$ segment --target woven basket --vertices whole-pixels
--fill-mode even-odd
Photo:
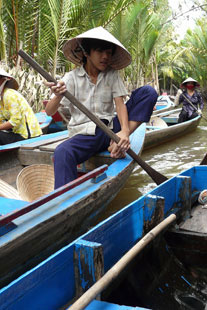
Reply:
[[[16,183],[19,194],[22,199],[30,202],[39,198],[47,194],[53,190],[54,188],[54,171],[53,166],[48,165],[44,164],[35,164],[26,167],[21,170],[17,177]]]

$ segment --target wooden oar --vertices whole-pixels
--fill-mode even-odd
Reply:
[[[182,93],[183,97],[187,100],[190,105],[199,113],[197,107],[193,105],[193,103],[185,96],[183,92]],[[202,118],[207,121],[207,117],[206,119],[202,114],[201,116]],[[177,90],[179,89],[173,84],[173,87]]]
[[[200,163],[200,165],[207,165],[207,152]]]
[[[92,113],[81,103],[71,94],[67,91],[63,94],[73,105],[74,105],[81,111],[92,121],[106,133],[111,139],[117,143],[119,142],[120,138],[111,130],[98,118]],[[144,161],[131,149],[130,148],[127,152],[147,173],[152,179],[156,184],[160,184],[167,180],[167,177],[166,177],[155,170],[151,167]],[[53,82],[53,83],[57,84],[57,81],[49,74],[33,59],[26,53],[22,50],[19,50],[19,55],[27,62],[39,73],[49,82]]]
[[[88,304],[95,299],[97,295],[101,293],[126,267],[146,245],[147,245],[164,229],[174,221],[176,220],[176,214],[172,214],[169,216],[155,227],[148,233],[138,242],[109,270],[91,287],[74,303],[68,308],[65,310],[80,310],[85,309]]]

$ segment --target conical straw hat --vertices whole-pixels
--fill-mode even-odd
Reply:
[[[16,80],[17,79],[15,79],[9,74],[4,70],[1,68],[0,69],[0,76],[2,76],[7,77],[12,79],[8,82],[9,87],[13,89],[18,90],[19,86]]]
[[[53,190],[54,190],[54,171],[53,166],[44,164],[35,164],[26,167],[21,170],[17,177],[16,183],[18,192],[22,199],[28,201],[32,201],[37,199],[47,194]]]
[[[122,69],[123,68],[127,66],[131,63],[131,56],[130,54],[124,46],[112,35],[106,30],[102,27],[96,27],[81,34],[74,38],[67,41],[63,47],[63,50],[65,57],[73,63],[77,65],[81,65],[82,63],[83,56],[83,52],[80,47],[81,41],[83,38],[87,38],[103,40],[112,43],[116,45],[116,49],[115,52],[112,57],[111,63],[111,67],[116,70]]]
[[[168,127],[167,123],[161,118],[159,117],[151,117],[149,123],[150,127],[151,126],[157,127],[164,128]]]
[[[195,83],[195,84],[198,88],[200,85],[196,80],[190,77],[188,78],[182,82],[181,87],[183,87],[186,85],[183,85],[189,82],[191,82]]]
[[[21,198],[17,190],[6,182],[0,179],[0,197],[3,197],[8,198],[21,200]]]

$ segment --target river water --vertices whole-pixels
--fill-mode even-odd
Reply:
[[[203,117],[200,123],[196,130],[192,132],[174,140],[142,152],[141,158],[147,162],[150,166],[162,174],[169,178],[174,176],[182,171],[199,164],[207,151],[207,122]],[[153,189],[156,185],[152,179],[147,175],[145,171],[137,165],[124,187],[111,203],[108,206],[100,221],[106,218],[122,208],[134,200]]]

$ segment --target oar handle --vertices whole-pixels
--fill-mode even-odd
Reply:
[[[111,130],[98,118],[71,94],[67,91],[63,94],[73,105],[74,105],[82,112],[99,127],[114,141],[117,143],[119,142],[120,138]],[[155,170],[151,167],[138,156],[133,150],[130,149],[126,152],[149,174],[149,175],[155,182],[156,184],[160,184],[167,180],[167,178]],[[48,73],[32,58],[26,53],[22,50],[19,50],[18,54],[27,62],[39,73],[49,82],[53,82],[57,85],[57,80],[53,77]]]

